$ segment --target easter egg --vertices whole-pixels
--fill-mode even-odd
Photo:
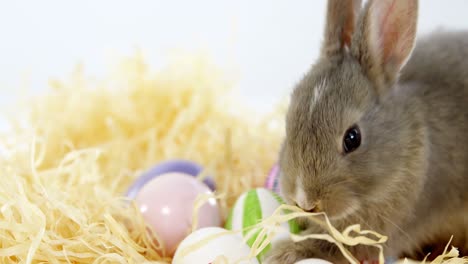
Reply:
[[[240,196],[234,205],[227,219],[225,227],[229,230],[243,230],[243,235],[246,236],[250,230],[245,230],[245,228],[258,224],[262,220],[272,215],[279,206],[284,203],[282,199],[278,194],[263,188],[259,188],[248,191]],[[290,231],[280,233],[273,237],[271,242],[274,243],[280,240],[288,237],[290,233],[299,233],[299,228],[297,223],[293,220],[283,224],[284,229]],[[252,246],[259,234],[258,233],[248,238],[247,245]],[[271,245],[270,245],[265,248],[265,250],[258,256],[260,260],[264,254],[270,249]]]
[[[156,177],[167,173],[171,173],[175,172],[190,175],[194,177],[198,176],[203,170],[202,166],[196,163],[190,161],[184,160],[171,160],[162,162],[148,170],[140,176],[128,190],[126,196],[132,199],[136,197],[137,194],[143,186]],[[209,187],[212,191],[215,190],[215,183],[210,177],[206,177],[203,182]]]
[[[229,231],[225,229],[217,227],[207,227],[195,231],[184,239],[180,244],[175,253],[172,263],[175,264],[208,264],[212,263],[221,256],[227,260],[227,263],[254,264],[258,264],[256,257],[244,260],[243,257],[247,258],[250,253],[250,247],[247,246],[240,235],[229,233]],[[236,261],[243,260],[240,262]]]
[[[322,259],[310,258],[308,259],[301,260],[297,262],[294,263],[297,264],[332,264],[332,263]]]
[[[272,191],[276,193],[280,193],[279,176],[279,165],[277,164],[275,164],[269,172],[265,182],[265,188]]]
[[[193,217],[194,203],[198,195],[212,192],[206,185],[190,175],[179,173],[167,173],[155,178],[150,181],[136,194],[135,201],[147,223],[151,226],[163,243],[167,254],[172,255],[179,243],[190,233],[193,221]],[[221,225],[221,220],[219,208],[216,199],[211,198],[199,208],[198,215],[198,223],[197,228]]]

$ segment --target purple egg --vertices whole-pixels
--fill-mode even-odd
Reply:
[[[154,178],[160,175],[170,173],[182,173],[194,176],[195,177],[199,175],[203,170],[202,166],[196,163],[190,161],[184,160],[171,160],[169,161],[161,162],[147,171],[141,175],[127,191],[127,197],[134,199],[137,195],[140,190],[150,181]],[[214,191],[216,187],[214,182],[211,177],[206,177],[203,182],[209,187],[211,191]]]

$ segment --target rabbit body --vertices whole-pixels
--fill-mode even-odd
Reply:
[[[422,259],[429,251],[433,257],[441,252],[453,234],[452,245],[458,247],[462,254],[468,254],[468,31],[448,32],[435,32],[416,41],[416,32],[418,4],[417,0],[387,0],[369,1],[361,11],[360,1],[329,0],[326,29],[321,57],[294,89],[286,118],[286,137],[280,153],[280,181],[282,194],[287,202],[312,212],[324,211],[329,217],[333,225],[339,229],[358,223],[364,228],[374,230],[389,237],[383,249],[387,258],[407,257]],[[347,263],[337,247],[326,241],[308,240],[295,243],[287,240],[272,248],[264,263],[294,263],[304,258],[317,257],[337,263]],[[379,252],[369,247],[357,246],[348,248],[360,260],[376,260]],[[351,128],[357,128],[361,139],[356,149],[346,150],[343,139]],[[306,220],[302,220],[306,234],[320,232],[321,228]]]
[[[428,163],[427,168],[422,177],[425,177],[423,189],[417,198],[411,217],[402,226],[403,231],[398,232],[401,238],[391,241],[395,252],[407,256],[421,259],[429,252],[433,256],[440,254],[452,235],[454,236],[452,245],[457,246],[463,256],[468,255],[468,94],[468,30],[459,32],[436,32],[420,40],[400,77],[400,85],[409,89],[408,93],[413,95],[420,103],[420,110],[424,115],[424,125],[427,129],[426,150]],[[409,238],[404,238],[403,230]]]

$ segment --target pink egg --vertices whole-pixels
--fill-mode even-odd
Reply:
[[[178,244],[190,233],[192,226],[192,218],[195,199],[200,194],[212,192],[207,186],[190,175],[179,173],[168,173],[159,176],[147,183],[139,192],[135,198],[135,200],[144,218],[152,227],[164,244],[167,254],[172,256],[175,251]],[[220,211],[216,199],[209,199],[209,200],[199,208],[197,229],[205,227],[216,226],[221,226]]]
[[[279,176],[279,169],[280,169],[278,164],[275,164],[269,172],[265,182],[265,188],[277,193],[280,193]]]

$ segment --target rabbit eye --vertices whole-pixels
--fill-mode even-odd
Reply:
[[[360,146],[361,142],[361,134],[358,126],[354,125],[346,131],[343,141],[343,147],[344,151],[346,154],[351,152],[355,150]]]

